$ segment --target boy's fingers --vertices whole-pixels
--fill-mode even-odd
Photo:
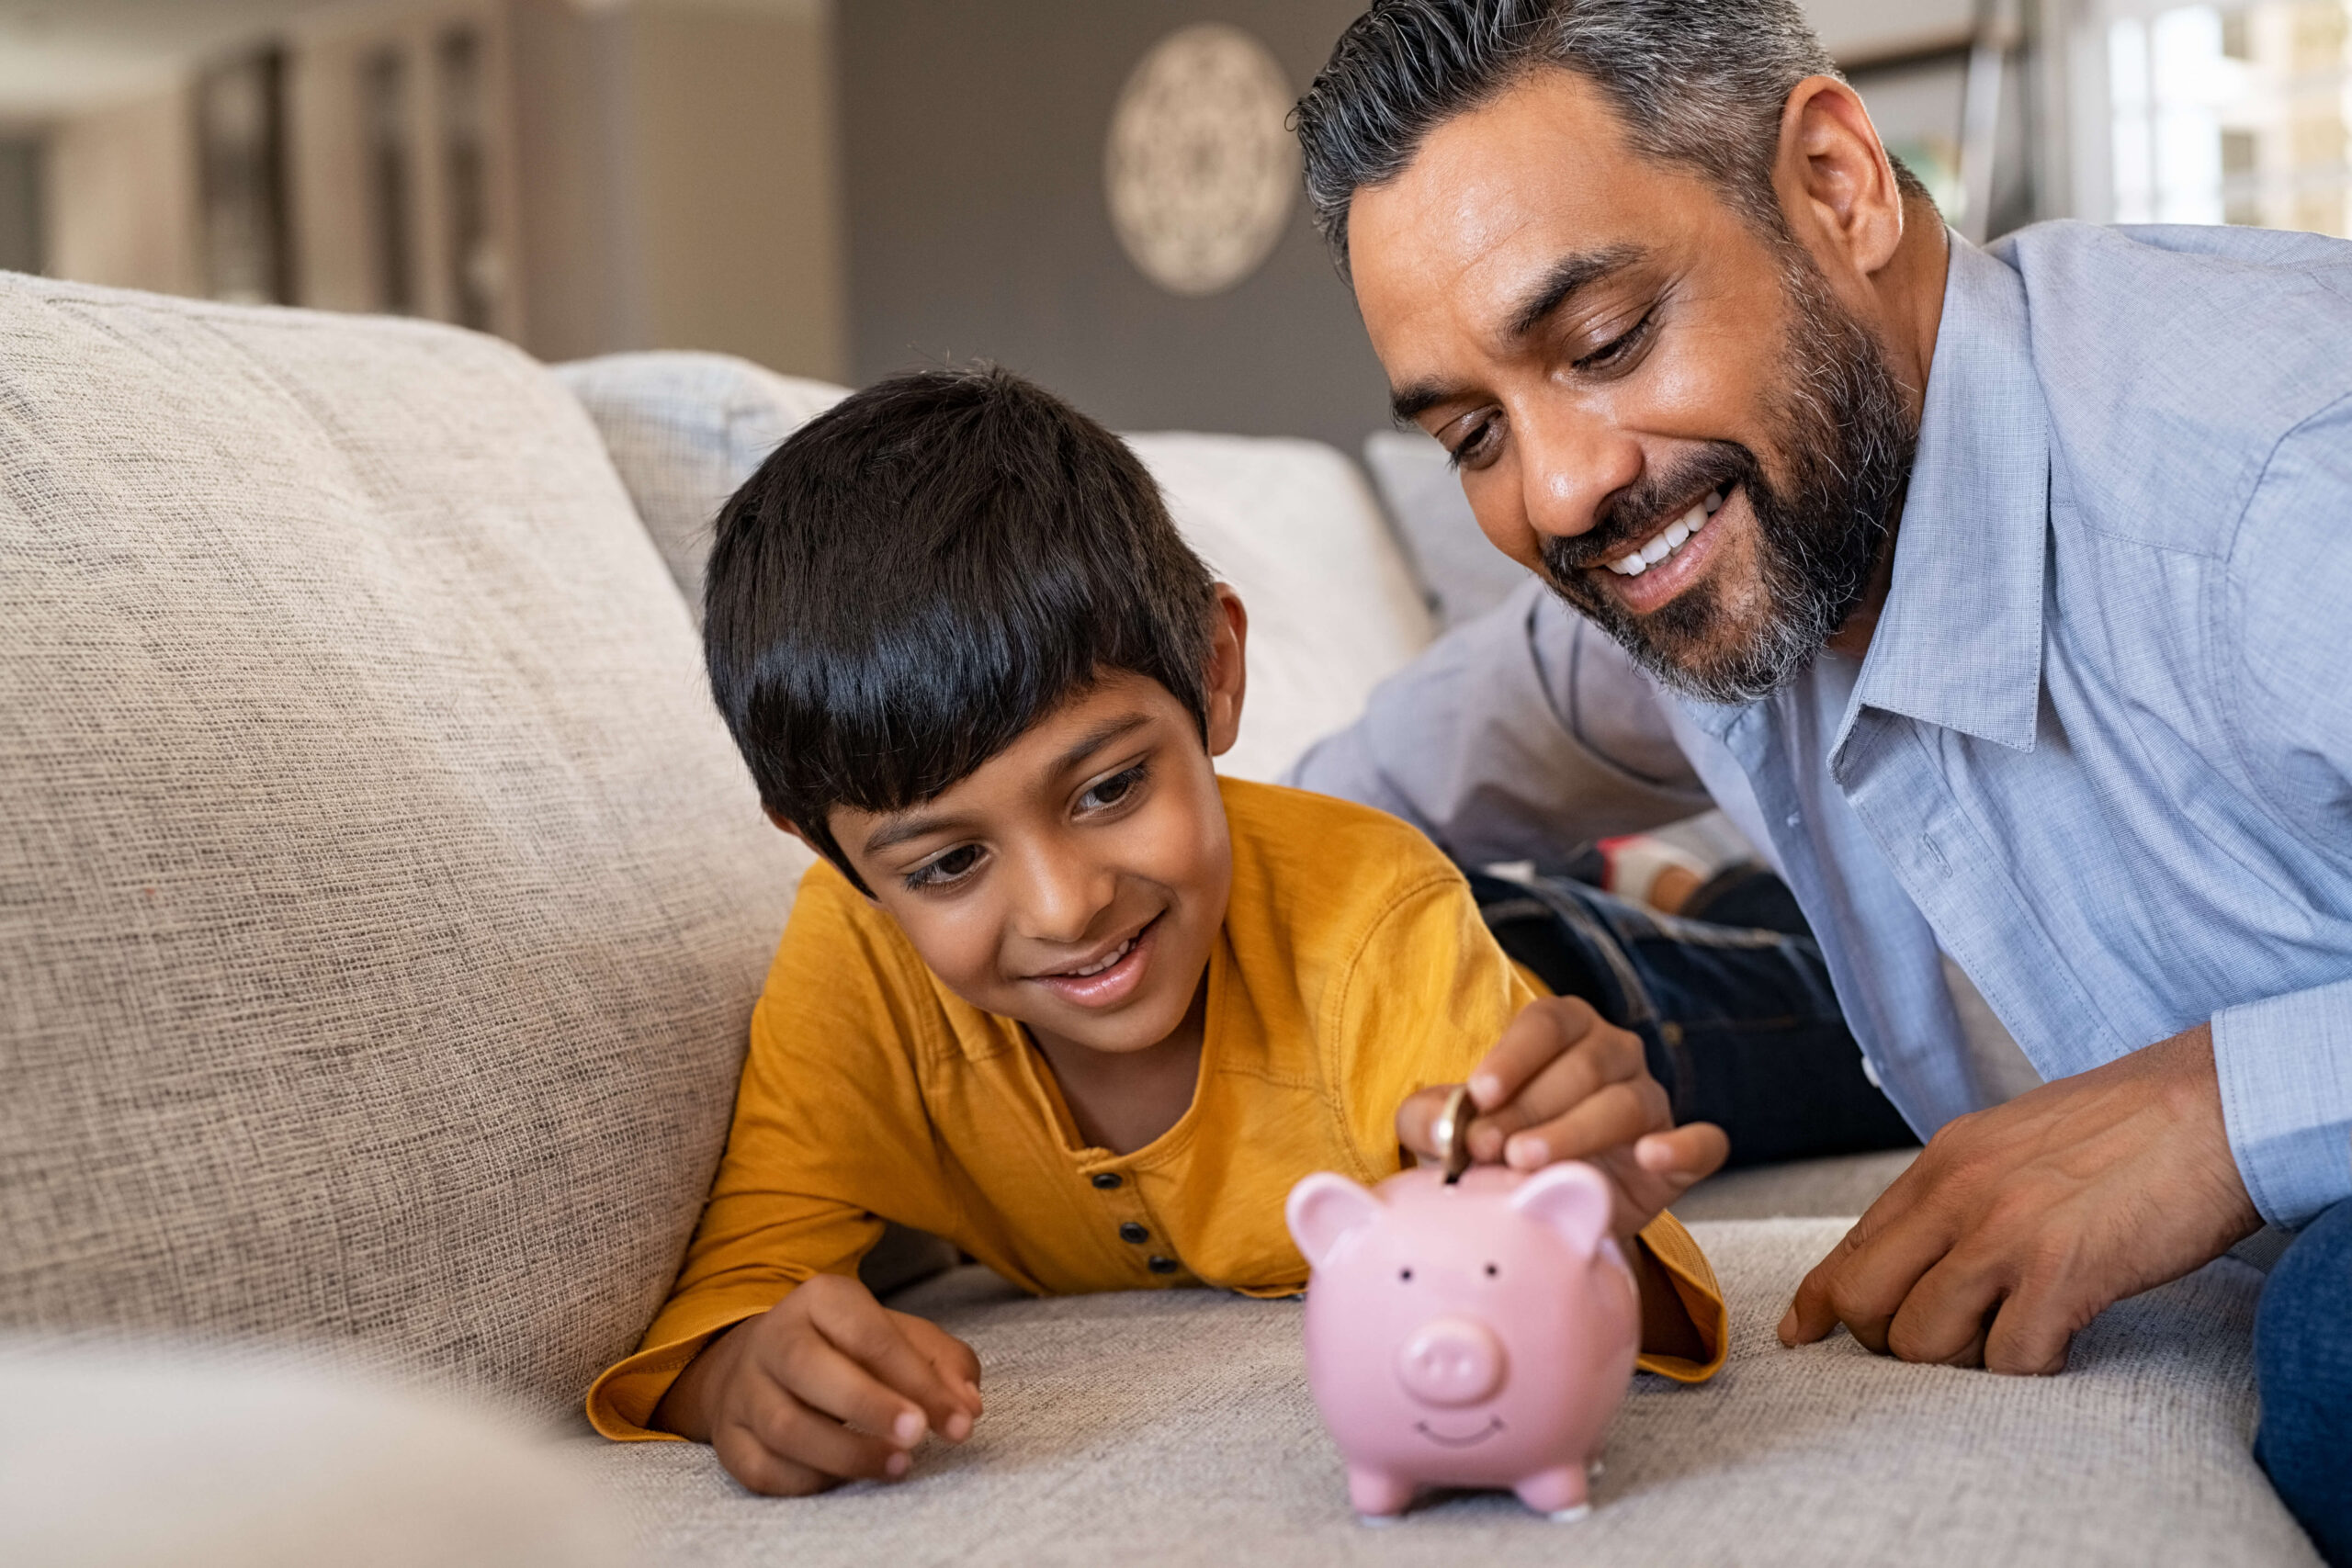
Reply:
[[[866,1433],[853,1430],[823,1412],[791,1397],[779,1397],[760,1406],[750,1420],[756,1436],[772,1455],[817,1472],[823,1477],[845,1479],[898,1479],[909,1472],[912,1459],[903,1449]]]
[[[1435,1122],[1450,1091],[1450,1086],[1436,1086],[1417,1090],[1400,1104],[1396,1116],[1396,1131],[1399,1143],[1424,1163],[1435,1163],[1442,1158],[1444,1152],[1436,1147],[1434,1137]]]
[[[1677,1185],[1678,1191],[1715,1172],[1724,1163],[1729,1152],[1728,1136],[1721,1127],[1710,1122],[1694,1122],[1646,1135],[1638,1140],[1634,1147],[1635,1163],[1644,1170]]]
[[[803,1336],[784,1354],[779,1382],[793,1399],[833,1419],[853,1426],[900,1450],[912,1449],[933,1426],[928,1413],[908,1396],[884,1384],[864,1366],[820,1338]]]
[[[818,1276],[799,1287],[799,1292],[819,1291],[807,1303],[810,1323],[831,1346],[914,1407],[902,1405],[872,1429],[910,1448],[933,1426],[944,1427],[950,1417],[963,1410],[963,1400],[933,1363],[918,1349],[895,1319],[861,1284],[834,1276]],[[865,1418],[833,1411],[864,1427]]]
[[[733,1421],[723,1423],[712,1431],[711,1445],[725,1469],[746,1489],[757,1495],[786,1497],[812,1495],[831,1484],[831,1479],[802,1464],[772,1452],[750,1427]]]
[[[1533,1169],[1558,1160],[1589,1158],[1625,1145],[1670,1125],[1670,1111],[1663,1089],[1645,1076],[1605,1083],[1564,1112],[1511,1135],[1503,1148],[1505,1162],[1516,1169]]]
[[[921,1316],[892,1312],[891,1317],[922,1355],[929,1360],[956,1397],[956,1404],[946,1412],[933,1412],[933,1427],[950,1440],[961,1442],[985,1410],[979,1391],[981,1367],[976,1353],[963,1341]]]
[[[1495,1046],[1472,1072],[1467,1084],[1481,1114],[1489,1114],[1508,1105],[1544,1066],[1575,1047],[1600,1021],[1589,1005],[1577,998],[1546,998],[1529,1003],[1508,1025]]]

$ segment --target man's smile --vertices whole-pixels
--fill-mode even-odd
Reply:
[[[1702,576],[1729,530],[1716,525],[1726,512],[1737,512],[1745,485],[1712,491],[1657,532],[1637,549],[1587,569],[1593,592],[1609,594],[1634,615],[1647,615],[1681,594]]]
[[[1605,563],[1610,570],[1621,576],[1637,577],[1679,550],[1690,537],[1702,532],[1724,500],[1721,491],[1713,491],[1642,544],[1622,557]]]

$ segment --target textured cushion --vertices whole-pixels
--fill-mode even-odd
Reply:
[[[1794,1352],[1779,1348],[1772,1330],[1799,1277],[1840,1236],[1844,1220],[1715,1223],[1696,1227],[1730,1294],[1735,1341],[1728,1368],[1712,1383],[1686,1390],[1644,1376],[1611,1433],[1590,1519],[1554,1526],[1495,1494],[1447,1500],[1383,1531],[1365,1529],[1349,1515],[1337,1453],[1322,1430],[1304,1382],[1297,1307],[1192,1291],[1027,1301],[963,1269],[896,1303],[935,1315],[980,1352],[989,1413],[963,1450],[927,1449],[910,1484],[854,1487],[813,1500],[762,1500],[740,1492],[699,1445],[607,1446],[593,1460],[657,1538],[659,1560],[712,1565],[911,1562],[1145,1564],[1577,1564],[1584,1568],[1692,1563],[1872,1568],[1878,1565],[2314,1564],[2316,1558],[2253,1464],[2249,1330],[2258,1276],[2230,1259],[2112,1310],[2077,1340],[2070,1371],[2032,1381],[1879,1359],[1845,1337]]]
[[[707,353],[654,352],[610,355],[553,367],[594,419],[640,516],[699,625],[712,525],[723,502],[767,455],[800,424],[846,395],[846,389],[824,382],[779,375],[737,357]]]
[[[1527,571],[1492,547],[1479,528],[1457,475],[1440,444],[1419,431],[1381,431],[1367,437],[1363,453],[1382,499],[1405,541],[1416,570],[1444,627],[1458,626],[1498,604],[1527,579]]]
[[[1418,587],[1359,471],[1336,450],[1306,441],[1166,433],[1128,437],[1162,487],[1176,521],[1198,551],[1240,592],[1250,612],[1250,684],[1240,739],[1219,768],[1237,777],[1272,780],[1313,740],[1353,720],[1374,684],[1420,651],[1433,631]],[[792,429],[843,394],[841,389],[776,376],[740,360],[698,353],[618,355],[558,369],[598,424],[623,479],[681,583],[698,604],[711,523],[722,501]]]
[[[0,277],[0,1326],[158,1328],[339,1341],[403,1369],[463,1373],[569,1409],[597,1369],[632,1348],[673,1278],[722,1143],[750,1010],[802,863],[767,826],[702,688],[690,618],[579,406],[541,367],[492,339],[423,324],[236,309]]]
[[[0,1346],[0,1562],[58,1568],[617,1568],[635,1560],[625,1528],[571,1454],[529,1427],[479,1408],[270,1362],[226,1361],[112,1347]]]

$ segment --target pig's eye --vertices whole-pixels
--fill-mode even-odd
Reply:
[[[1399,1278],[1401,1281],[1410,1282],[1413,1277],[1413,1272],[1409,1266],[1399,1269]]]
[[[1498,1266],[1491,1261],[1485,1265],[1485,1274],[1489,1278],[1498,1277],[1499,1270]]]

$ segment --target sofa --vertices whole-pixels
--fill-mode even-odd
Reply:
[[[2232,1258],[2111,1310],[2081,1337],[2064,1375],[2030,1382],[1874,1359],[1845,1337],[1786,1351],[1771,1331],[1796,1281],[1902,1165],[1901,1155],[1741,1172],[1702,1186],[1682,1207],[1728,1289],[1735,1342],[1724,1373],[1697,1389],[1641,1378],[1611,1432],[1592,1518],[1559,1527],[1488,1495],[1439,1499],[1386,1531],[1358,1525],[1303,1382],[1296,1305],[1183,1290],[1036,1301],[902,1233],[871,1277],[979,1350],[989,1414],[967,1446],[924,1450],[912,1481],[786,1502],[748,1496],[695,1444],[603,1444],[578,1416],[589,1379],[635,1345],[676,1269],[724,1138],[750,1010],[806,860],[766,824],[700,683],[695,596],[710,514],[752,464],[839,390],[708,355],[639,355],[550,368],[492,339],[424,323],[212,305],[0,276],[0,1559],[12,1562],[1413,1563],[2309,1563],[2316,1559],[2251,1462],[2253,1265]],[[1252,610],[1250,698],[1233,772],[1270,777],[1435,635],[1429,602],[1353,463],[1305,442],[1182,434],[1135,437],[1183,528]]]

